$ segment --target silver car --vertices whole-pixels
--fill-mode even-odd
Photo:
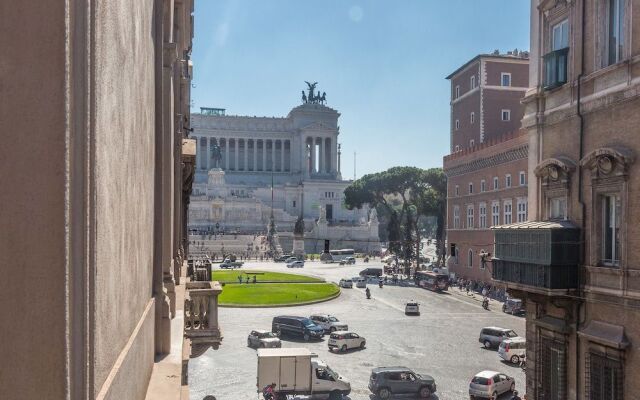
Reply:
[[[469,387],[469,395],[471,400],[480,399],[486,399],[497,400],[500,395],[509,391],[513,392],[515,388],[515,381],[513,377],[495,371],[485,370],[475,375],[472,380]]]
[[[343,288],[353,288],[353,280],[349,279],[341,279],[339,283],[339,286]]]
[[[277,348],[281,347],[281,342],[279,338],[273,333],[269,331],[263,330],[253,330],[249,335],[247,341],[247,346],[255,348]]]

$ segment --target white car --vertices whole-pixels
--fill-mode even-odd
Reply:
[[[304,267],[304,261],[297,260],[295,261],[294,261],[287,263],[287,268],[300,268]]]
[[[341,332],[337,332],[331,333],[328,343],[329,352],[334,349],[338,349],[343,352],[347,351],[349,349],[353,348],[357,348],[364,349],[366,345],[366,339],[353,332],[343,331]]]
[[[358,278],[356,282],[356,287],[359,288],[366,288],[367,286],[367,282],[365,278]]]
[[[331,315],[321,314],[310,315],[310,320],[321,327],[322,327],[325,332],[344,331],[348,331],[348,324],[340,322],[337,318]]]
[[[515,337],[503,340],[500,344],[498,349],[498,353],[499,357],[514,364],[518,364],[520,360],[526,358],[526,339],[522,337]]]
[[[419,304],[415,302],[411,301],[412,302],[407,302],[405,306],[405,314],[408,315],[420,315],[420,313]]]
[[[494,371],[486,370],[480,372],[473,377],[469,386],[469,394],[471,399],[486,399],[497,400],[501,394],[515,390],[515,379],[505,374]]]
[[[353,288],[353,280],[349,279],[341,279],[339,283],[339,286],[342,288]]]
[[[249,335],[247,340],[247,344],[249,347],[262,348],[277,348],[281,347],[281,342],[279,338],[273,333],[269,331],[263,330],[253,330]]]

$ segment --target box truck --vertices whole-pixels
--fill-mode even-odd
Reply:
[[[327,394],[331,400],[341,399],[343,395],[348,395],[351,390],[350,383],[337,373],[306,348],[268,348],[266,349],[258,349],[257,356],[258,360],[257,375],[257,391],[261,391],[268,385],[275,383],[276,400],[286,399],[286,395],[304,395]]]

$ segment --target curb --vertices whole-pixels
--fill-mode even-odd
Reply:
[[[341,295],[341,288],[337,294],[331,296],[323,299],[315,300],[311,301],[292,304],[282,304],[260,305],[254,305],[232,304],[219,304],[219,307],[226,308],[273,308],[292,307],[308,305],[316,304],[325,302],[333,300],[337,298]]]

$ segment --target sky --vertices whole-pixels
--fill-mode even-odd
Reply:
[[[342,146],[342,175],[345,180],[354,178],[354,151],[356,155],[356,177],[397,166],[442,167],[442,157],[449,152],[449,109],[450,86],[446,76],[478,54],[529,48],[529,0],[382,0],[360,1],[336,0],[311,1],[295,0],[195,0],[195,28],[192,58],[194,65],[192,96],[192,113],[199,112],[199,107],[225,108],[228,115],[237,115],[285,117],[291,109],[301,103],[301,91],[307,88],[304,81],[318,82],[318,89],[326,93],[327,105],[341,113],[339,142]]]

